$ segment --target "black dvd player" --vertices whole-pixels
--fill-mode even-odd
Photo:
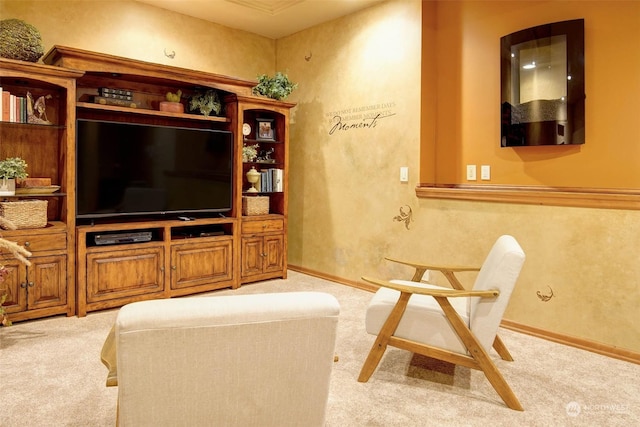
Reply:
[[[133,243],[146,242],[151,241],[152,237],[152,231],[142,231],[140,232],[117,233],[99,234],[95,235],[94,240],[96,245],[108,245],[112,244]]]

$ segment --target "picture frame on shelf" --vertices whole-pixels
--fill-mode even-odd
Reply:
[[[256,140],[263,141],[275,141],[275,130],[273,126],[273,119],[257,118],[256,121]]]

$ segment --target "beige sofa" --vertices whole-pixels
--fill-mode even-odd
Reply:
[[[317,292],[291,292],[286,293],[222,296],[156,300],[132,303],[121,308],[114,329],[103,350],[103,360],[111,369],[110,382],[118,385],[118,419],[121,426],[323,426],[324,422],[334,355],[337,324],[340,307],[336,299],[329,294]],[[112,359],[117,354],[117,367]]]

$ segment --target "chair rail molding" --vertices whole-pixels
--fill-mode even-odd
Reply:
[[[416,188],[416,197],[425,198],[510,203],[556,206],[613,209],[640,210],[640,190],[634,189],[614,189],[567,187],[501,185],[446,184],[421,183]]]

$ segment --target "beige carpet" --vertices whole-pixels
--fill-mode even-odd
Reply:
[[[341,305],[337,350],[339,360],[334,366],[328,409],[327,426],[477,426],[489,424],[499,426],[624,426],[640,425],[640,366],[624,362],[502,329],[500,334],[516,360],[512,362],[497,361],[498,366],[525,408],[524,413],[507,409],[481,372],[443,364],[390,347],[369,383],[358,383],[356,379],[374,338],[364,332],[364,315],[371,293],[290,271],[289,280],[277,280],[244,286],[237,291],[225,290],[217,294],[320,290],[336,295]],[[99,358],[102,343],[116,315],[117,309],[88,314],[85,318],[59,317],[18,323],[8,328],[0,328],[0,426],[114,426],[117,389],[104,387],[106,371]]]

